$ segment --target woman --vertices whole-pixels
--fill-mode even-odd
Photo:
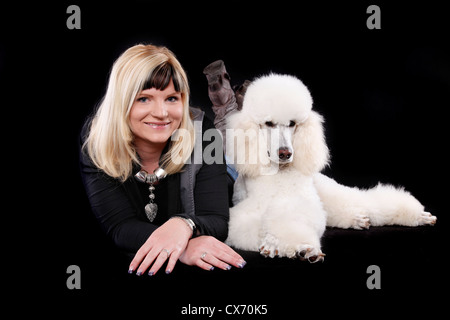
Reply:
[[[233,266],[241,268],[246,264],[241,256],[222,242],[227,237],[229,212],[225,164],[208,164],[199,161],[193,150],[199,148],[203,149],[207,145],[202,141],[201,133],[214,126],[203,118],[203,112],[189,107],[189,89],[186,74],[172,52],[166,48],[149,45],[137,45],[125,51],[113,65],[106,93],[92,120],[86,124],[82,134],[81,171],[83,180],[93,211],[103,228],[119,248],[135,255],[129,267],[129,273],[135,272],[139,276],[149,269],[148,274],[153,275],[167,262],[165,272],[169,275],[178,260],[188,265],[195,265],[206,270],[212,270],[216,267],[227,270]],[[195,131],[194,120],[201,124],[202,131]]]

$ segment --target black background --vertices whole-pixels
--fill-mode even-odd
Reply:
[[[188,304],[225,306],[233,303],[269,304],[270,315],[294,313],[299,317],[307,311],[316,315],[332,310],[347,316],[351,309],[372,313],[395,305],[399,314],[420,310],[432,314],[442,308],[434,291],[448,288],[444,241],[447,228],[448,170],[447,130],[450,86],[450,53],[447,45],[450,28],[444,7],[431,0],[423,3],[378,1],[322,2],[315,3],[286,1],[266,2],[196,2],[128,1],[121,4],[60,1],[56,4],[27,4],[1,5],[0,71],[5,105],[3,127],[6,179],[12,184],[6,200],[13,204],[3,232],[13,231],[5,239],[7,263],[17,300],[38,302],[33,310],[46,313],[55,312],[63,305],[66,313],[89,309],[100,312],[126,310],[150,316],[155,308],[173,318]],[[437,225],[425,233],[430,254],[426,247],[397,268],[388,262],[396,254],[389,251],[383,261],[370,261],[370,251],[360,260],[357,252],[335,258],[332,270],[322,265],[289,264],[289,269],[299,268],[295,281],[276,272],[284,272],[276,268],[248,266],[246,273],[235,272],[224,282],[219,271],[212,277],[194,269],[169,279],[162,275],[152,281],[131,279],[126,273],[127,264],[118,259],[111,244],[102,234],[91,213],[78,172],[78,135],[83,122],[103,96],[112,64],[124,50],[138,42],[169,46],[187,71],[191,87],[191,104],[207,109],[210,105],[203,68],[214,60],[223,59],[234,85],[272,71],[296,75],[309,87],[314,100],[314,108],[325,117],[326,136],[333,162],[326,172],[338,181],[350,186],[371,187],[379,181],[403,186],[420,200],[438,219]],[[383,288],[375,292],[365,288],[368,264],[382,264]],[[73,264],[80,266],[82,273],[82,290],[68,290],[66,268]],[[68,30],[66,7],[76,3],[81,9],[81,30]],[[368,30],[366,7],[376,3],[381,9],[381,30]],[[302,284],[302,278],[308,279],[306,289]],[[385,242],[402,240],[381,238]]]

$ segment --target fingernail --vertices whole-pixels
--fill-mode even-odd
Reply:
[[[171,273],[171,270],[169,269],[164,272],[167,274],[167,275]]]
[[[141,270],[140,272],[139,270],[137,273],[136,271],[136,276],[141,276],[142,274]]]
[[[227,265],[225,268],[225,270],[229,270],[233,267],[231,265]]]
[[[214,266],[213,266],[208,270],[213,271],[214,270]]]
[[[247,263],[246,261],[242,261],[242,262],[238,264],[239,268],[243,268]]]
[[[128,271],[128,274],[132,274],[133,273],[133,269],[131,267]]]
[[[153,276],[154,274],[154,272],[153,271],[149,271],[148,274],[148,276]]]

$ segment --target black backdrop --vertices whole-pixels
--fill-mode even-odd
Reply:
[[[386,305],[394,305],[406,291],[401,288],[408,284],[408,301],[401,300],[400,312],[416,309],[422,302],[432,314],[440,305],[426,298],[432,291],[447,287],[448,276],[444,268],[446,257],[444,238],[447,227],[447,124],[450,82],[450,54],[446,45],[450,29],[444,7],[431,0],[418,5],[411,2],[364,1],[307,3],[286,1],[256,2],[229,1],[225,3],[197,2],[128,1],[121,4],[60,1],[56,4],[28,4],[2,5],[0,56],[1,83],[8,103],[4,121],[5,146],[12,147],[14,156],[6,158],[6,172],[14,174],[8,181],[17,181],[9,200],[14,201],[13,220],[7,226],[18,232],[16,237],[8,236],[4,244],[12,250],[13,269],[21,267],[11,279],[18,297],[27,301],[39,301],[34,310],[56,312],[61,304],[70,313],[82,307],[94,305],[101,315],[106,310],[133,310],[150,316],[155,308],[171,317],[180,316],[180,308],[194,302],[198,305],[269,304],[272,317],[281,311],[298,312],[299,317],[314,305],[313,314],[328,311],[326,306],[335,301],[340,313],[347,314],[352,304],[359,305],[360,310],[378,310]],[[277,279],[280,269],[250,267],[254,281],[244,289],[239,285],[250,272],[227,279],[227,283],[193,270],[171,280],[161,277],[153,281],[130,279],[126,272],[127,265],[118,259],[111,244],[102,234],[91,213],[78,173],[78,135],[83,122],[103,95],[112,63],[127,47],[142,42],[168,46],[176,55],[188,73],[191,86],[191,104],[208,110],[209,102],[203,68],[216,59],[224,60],[234,85],[270,71],[297,75],[312,91],[315,109],[324,115],[327,140],[332,156],[332,165],[326,171],[341,183],[369,188],[379,181],[404,186],[438,217],[438,223],[433,229],[430,255],[425,247],[416,257],[410,256],[411,268],[400,282],[387,270],[383,289],[367,294],[365,269],[358,268],[358,253],[338,259],[332,271],[321,266],[299,266],[300,279],[318,277],[326,280],[318,281],[319,291],[301,287],[301,280]],[[82,290],[70,290],[66,288],[67,267],[74,264],[81,268]],[[370,30],[366,27],[367,7],[376,3],[381,9],[381,30]],[[66,27],[67,7],[75,3],[81,8],[81,29],[70,30]],[[347,288],[344,276],[361,285],[363,294]],[[427,267],[424,273],[413,265],[425,257]],[[18,129],[5,129],[8,122],[18,120]],[[286,305],[273,302],[291,296]],[[413,277],[421,278],[421,286],[415,286]],[[365,255],[364,266],[370,261],[370,252]]]

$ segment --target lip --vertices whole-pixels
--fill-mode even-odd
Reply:
[[[146,125],[154,129],[163,129],[168,127],[171,123],[172,122],[144,122]]]

